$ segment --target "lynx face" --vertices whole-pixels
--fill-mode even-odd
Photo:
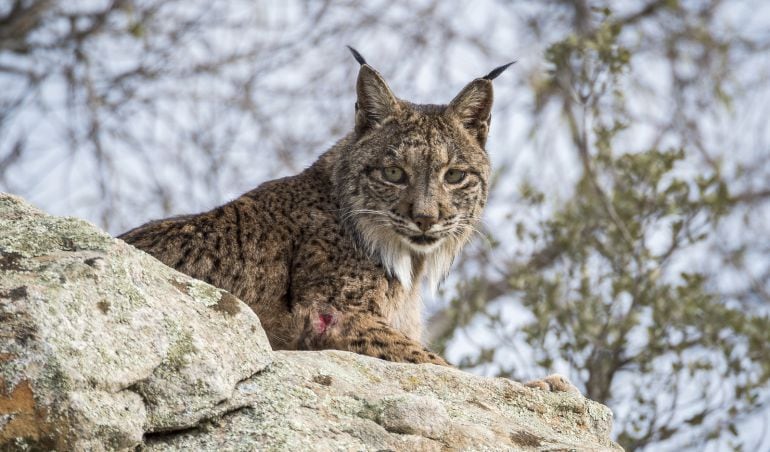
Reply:
[[[340,190],[344,219],[370,253],[378,256],[383,265],[408,288],[412,285],[413,258],[418,256],[424,261],[428,277],[434,287],[445,275],[455,256],[470,237],[486,203],[488,187],[489,163],[484,146],[488,129],[492,98],[491,81],[483,79],[474,80],[448,105],[417,105],[397,99],[377,72],[364,64],[359,75],[355,131],[345,155],[341,155],[335,172],[336,183]]]
[[[391,235],[413,253],[428,254],[440,248],[447,240],[456,249],[468,238],[486,203],[489,166],[486,154],[480,146],[465,138],[458,126],[446,114],[446,110],[429,113],[411,109],[402,120],[395,120],[372,132],[356,149],[358,168],[350,168],[363,176],[354,181],[360,194],[351,203],[360,225],[373,229],[372,234]]]

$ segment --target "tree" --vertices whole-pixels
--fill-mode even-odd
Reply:
[[[657,137],[648,148],[633,148],[639,120],[630,113],[638,99],[628,94],[629,67],[636,55],[621,38],[633,15],[617,19],[608,8],[595,12],[596,24],[578,26],[578,33],[552,44],[546,54],[552,72],[538,89],[538,110],[556,101],[582,170],[569,199],[551,204],[540,219],[524,218],[511,224],[518,242],[530,245],[513,258],[475,256],[488,271],[461,283],[458,294],[442,316],[443,332],[436,341],[445,347],[458,330],[480,322],[497,337],[462,361],[463,367],[489,369],[495,374],[520,378],[533,359],[537,364],[537,375],[564,368],[589,396],[616,409],[618,441],[628,450],[704,445],[719,438],[739,449],[742,444],[737,438],[739,421],[767,408],[770,377],[770,320],[767,295],[768,278],[757,280],[752,285],[761,295],[759,303],[719,290],[720,271],[696,264],[698,259],[721,259],[703,252],[730,245],[720,237],[729,228],[726,219],[740,212],[746,199],[767,201],[767,189],[734,195],[717,159],[709,162],[701,172],[686,171],[696,165],[693,136],[679,136],[678,144],[660,149],[664,137]],[[549,195],[526,184],[520,189],[521,201],[540,212]],[[720,74],[711,74],[714,91],[710,94],[718,109],[728,105]],[[694,134],[689,123],[680,130],[675,124],[670,130],[676,134]],[[671,1],[657,6],[678,14],[682,10]],[[702,34],[698,39],[710,46],[714,36]],[[509,359],[527,349],[529,358]],[[651,4],[641,12],[651,14],[655,5]],[[745,252],[745,243],[737,247],[737,253]]]

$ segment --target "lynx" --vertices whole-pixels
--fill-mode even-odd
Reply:
[[[396,98],[380,74],[351,48],[360,66],[356,87],[355,122],[353,130],[328,150],[312,166],[295,176],[267,182],[233,201],[204,213],[155,221],[131,230],[119,237],[178,270],[231,292],[249,305],[259,317],[274,349],[310,350],[333,349],[345,350],[393,361],[447,365],[446,360],[422,346],[420,283],[424,278],[434,287],[446,274],[454,258],[469,239],[486,203],[489,189],[490,163],[485,149],[493,98],[492,80],[513,63],[506,64],[467,84],[448,105],[418,105]],[[558,390],[558,382],[540,382],[541,387]]]

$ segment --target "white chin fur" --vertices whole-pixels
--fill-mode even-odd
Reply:
[[[359,218],[357,226],[369,252],[373,255],[379,257],[380,261],[390,275],[398,279],[406,291],[410,291],[414,283],[412,256],[418,254],[424,256],[425,262],[425,275],[431,290],[435,295],[436,290],[447,274],[456,254],[465,243],[467,235],[459,239],[453,238],[443,238],[432,244],[418,244],[410,242],[407,238],[396,233],[392,229],[373,224],[363,218]]]
[[[426,255],[426,260],[425,264],[426,270],[426,275],[429,287],[433,296],[435,296],[439,285],[446,277],[456,255],[460,250],[464,244],[465,238],[462,242],[451,239],[443,239],[436,243],[436,248]]]

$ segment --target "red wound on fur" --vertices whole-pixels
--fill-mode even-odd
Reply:
[[[333,315],[328,313],[324,314],[321,314],[320,317],[325,326],[327,326],[331,324],[333,320]]]
[[[323,334],[329,326],[335,323],[335,319],[333,314],[329,313],[320,314],[318,319],[319,321],[317,325],[318,334]]]

